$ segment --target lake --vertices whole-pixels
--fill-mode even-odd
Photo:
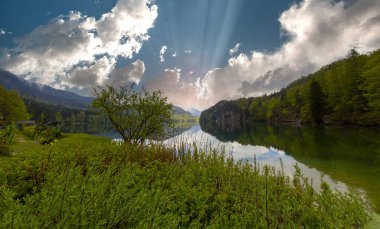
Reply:
[[[217,148],[224,148],[227,155],[232,157],[236,160],[247,160],[254,163],[255,158],[260,165],[271,165],[281,170],[281,160],[285,173],[291,176],[294,171],[294,165],[298,164],[303,174],[312,180],[313,185],[317,191],[322,179],[330,184],[332,188],[342,191],[354,189],[359,191],[371,201],[376,212],[380,213],[380,129],[349,127],[328,127],[324,126],[302,127],[279,125],[270,125],[258,123],[252,127],[248,127],[236,130],[229,129],[225,130],[216,128],[204,130],[199,126],[194,126],[189,129],[176,130],[178,135],[164,141],[168,143],[173,141],[184,140],[190,143],[195,141],[205,146],[210,144]],[[107,128],[103,132],[99,131],[95,134],[118,139],[118,134]],[[81,130],[87,129],[81,126]]]
[[[270,125],[258,123],[252,127],[248,127],[238,130],[224,130],[216,128],[208,130],[207,137],[215,141],[219,141],[237,159],[245,159],[252,161],[255,156],[259,163],[273,165],[279,168],[281,159],[284,165],[284,169],[290,176],[294,169],[293,165],[296,163],[300,166],[302,173],[313,180],[313,185],[317,190],[320,183],[321,175],[332,187],[342,191],[349,189],[355,189],[364,193],[372,203],[376,212],[380,213],[380,130],[378,129],[351,127],[327,127],[325,126],[301,127],[282,125]],[[207,134],[198,127],[194,127],[192,131],[198,135],[205,135]]]

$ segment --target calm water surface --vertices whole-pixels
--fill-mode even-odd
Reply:
[[[249,127],[237,130],[226,130],[215,128],[204,130],[199,126],[194,126],[189,129],[176,130],[178,135],[164,141],[168,143],[175,141],[184,140],[190,143],[195,141],[202,145],[210,144],[218,148],[224,148],[227,155],[232,156],[236,160],[246,160],[253,162],[255,158],[260,165],[271,165],[281,169],[280,161],[282,161],[284,172],[291,176],[294,171],[294,165],[298,164],[303,174],[312,180],[313,186],[318,190],[322,179],[338,190],[343,191],[350,189],[355,189],[365,194],[372,203],[376,212],[380,214],[380,129],[346,127],[342,128],[334,127],[309,127],[277,126],[262,124],[258,124],[253,127]],[[90,129],[90,133],[105,136],[111,138],[119,138],[119,135],[108,128],[98,131],[94,128],[79,126],[74,132],[86,132]]]
[[[217,129],[207,130],[209,133],[196,126],[167,141],[172,141],[176,139],[185,139],[203,143],[207,142],[216,147],[224,147],[228,155],[232,155],[237,160],[241,159],[253,162],[255,158],[259,164],[276,166],[279,170],[281,168],[280,161],[282,161],[285,174],[292,175],[294,171],[294,164],[298,164],[303,174],[312,180],[313,186],[318,190],[322,179],[327,182],[334,188],[341,191],[349,189],[355,189],[365,194],[372,203],[376,212],[380,212],[380,129],[344,127],[345,128],[331,127],[309,127],[277,126],[258,124],[253,127],[233,131]]]

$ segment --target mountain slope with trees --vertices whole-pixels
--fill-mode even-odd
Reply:
[[[88,119],[79,117],[84,116],[92,115],[94,118],[95,112],[89,108],[91,108],[91,104],[94,98],[81,96],[71,92],[55,89],[46,85],[42,85],[25,80],[7,71],[0,69],[0,85],[4,87],[5,89],[17,91],[21,96],[25,103],[27,110],[31,115],[31,120],[37,120],[46,119],[50,121],[65,121],[74,122],[80,120],[85,121]],[[173,106],[173,113],[180,116],[191,117],[191,113],[177,106]]]
[[[380,49],[367,55],[359,55],[357,51],[353,49],[349,53],[345,59],[333,63],[322,68],[318,71],[308,76],[293,82],[287,87],[276,93],[253,98],[244,98],[233,101],[222,101],[201,113],[200,122],[203,125],[217,125],[229,128],[240,126],[259,121],[280,122],[334,124],[365,125],[363,126],[380,125]]]
[[[71,92],[55,89],[46,85],[42,85],[35,83],[27,81],[7,71],[0,69],[0,85],[4,86],[5,88],[15,90],[19,92],[23,98],[27,97],[32,98],[36,100],[44,101],[51,104],[60,105],[73,109],[86,110],[91,102],[92,102],[93,98],[89,97],[84,97]]]

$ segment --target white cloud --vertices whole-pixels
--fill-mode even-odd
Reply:
[[[169,102],[187,109],[191,108],[195,104],[199,105],[203,103],[203,98],[197,95],[201,93],[199,93],[199,88],[193,83],[193,79],[188,77],[181,77],[181,69],[174,68],[172,69],[167,69],[158,77],[152,79],[148,81],[145,85],[145,89],[149,91],[161,90],[168,99]],[[186,75],[189,76],[189,74]]]
[[[295,4],[281,14],[279,19],[283,33],[289,36],[289,41],[285,43],[276,51],[272,53],[258,52],[254,51],[250,54],[241,54],[230,59],[227,66],[222,69],[215,69],[207,73],[200,83],[207,101],[201,104],[209,106],[220,100],[251,96],[257,96],[276,91],[303,75],[308,74],[327,64],[345,56],[352,47],[359,45],[364,52],[380,48],[380,0],[359,0],[347,2],[332,0],[305,0],[299,4]]]
[[[0,29],[0,36],[8,34],[12,34],[12,32],[9,32],[1,28]]]
[[[62,77],[67,85],[74,87],[84,88],[84,89],[88,88],[92,89],[98,85],[103,86],[107,85],[118,86],[124,86],[129,84],[134,83],[138,84],[142,78],[145,71],[145,66],[143,61],[138,60],[130,64],[120,68],[109,68],[115,64],[115,60],[104,57],[99,59],[92,63],[82,67],[77,66],[69,73],[67,77]],[[101,77],[105,74],[107,74],[107,78]]]
[[[184,53],[187,54],[191,54],[193,52],[190,50],[185,50]]]
[[[167,46],[162,46],[160,50],[160,61],[163,62],[165,61],[164,55],[167,49]]]
[[[172,55],[172,57],[177,57],[177,53],[175,51]]]
[[[231,56],[234,54],[238,52],[241,45],[241,43],[237,43],[233,48],[229,50],[230,57]]]
[[[134,83],[138,84],[143,77],[144,75],[145,69],[145,65],[143,61],[139,60],[138,60],[126,66],[118,69],[116,68],[111,71],[110,76],[105,82],[102,82],[103,85],[122,86],[127,84]]]
[[[0,62],[0,66],[16,74],[21,75],[28,79],[33,78],[40,83],[48,84],[57,87],[85,87],[85,82],[96,83],[100,83],[108,80],[108,76],[124,69],[115,70],[115,65],[118,58],[130,58],[139,51],[143,43],[149,39],[148,30],[154,26],[154,22],[157,16],[157,6],[152,4],[151,0],[118,0],[114,8],[109,12],[104,14],[97,20],[93,17],[83,15],[79,12],[71,12],[65,16],[60,16],[47,23],[36,28],[30,33],[18,39],[16,48],[11,50],[5,50],[4,57]],[[141,67],[141,62],[136,62]]]

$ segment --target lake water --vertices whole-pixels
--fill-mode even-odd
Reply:
[[[317,126],[313,127],[277,126],[262,124],[258,124],[253,127],[249,127],[237,130],[226,130],[215,128],[203,131],[200,126],[194,126],[189,129],[178,130],[178,135],[165,141],[169,143],[173,141],[184,140],[189,143],[196,142],[202,145],[211,145],[217,148],[224,148],[227,155],[232,156],[236,160],[247,160],[252,162],[256,159],[260,165],[272,165],[280,170],[282,160],[284,172],[290,176],[294,173],[294,165],[298,164],[303,174],[312,180],[313,186],[318,190],[322,179],[338,190],[343,191],[350,189],[355,189],[367,196],[374,206],[375,212],[380,213],[380,129],[344,127],[345,128]],[[117,134],[109,130],[96,134],[113,138],[118,138]]]
[[[253,127],[232,131],[228,130],[213,129],[208,133],[202,130],[200,126],[195,126],[170,140],[177,139],[185,139],[198,142],[207,142],[216,147],[224,147],[227,154],[233,156],[235,160],[243,159],[252,162],[256,159],[259,164],[276,166],[280,170],[282,160],[284,172],[291,176],[294,171],[294,165],[298,164],[303,174],[312,180],[314,186],[318,191],[321,181],[321,177],[337,190],[344,191],[348,189],[355,189],[367,196],[374,206],[376,212],[380,213],[380,129],[346,127],[342,128],[317,126],[317,127],[276,126],[264,124],[258,124]]]

